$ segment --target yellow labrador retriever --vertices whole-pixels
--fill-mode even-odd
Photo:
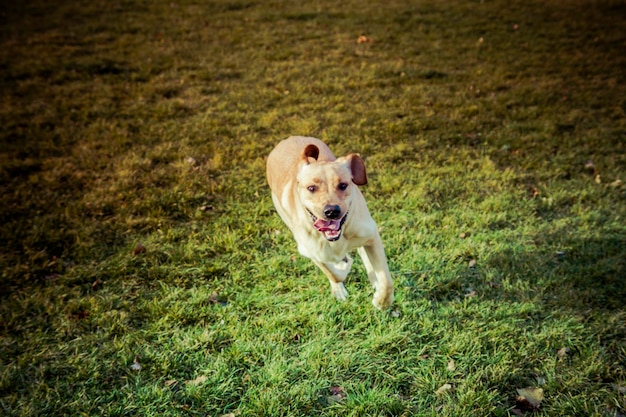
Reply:
[[[275,207],[282,219],[292,232],[302,255],[311,259],[324,273],[330,281],[332,295],[341,300],[346,300],[347,292],[344,283],[352,265],[352,259],[348,254],[356,248],[363,260],[370,283],[376,288],[372,304],[381,309],[389,307],[393,302],[393,286],[383,246],[376,224],[370,215],[364,198],[358,187],[367,183],[364,163],[358,154],[352,154],[336,159],[328,147],[319,139],[308,137],[294,136],[280,142],[269,155],[267,162],[267,177]]]

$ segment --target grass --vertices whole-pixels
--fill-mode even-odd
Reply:
[[[30,1],[6,5],[0,15],[0,195],[0,414],[8,416],[205,416],[458,416],[561,415],[620,416],[626,415],[626,187],[626,103],[624,3],[620,1],[474,1],[298,2],[237,0],[156,2],[137,0],[105,2]],[[296,255],[295,243],[273,209],[264,177],[265,157],[278,141],[295,133],[323,138],[338,155],[356,151],[365,157],[370,183],[363,189],[384,241],[396,287],[396,302],[389,312],[374,311],[362,265],[357,261],[348,281],[349,300],[342,304],[330,298],[327,281],[311,262]],[[545,397],[536,411],[516,402],[518,388],[542,387]]]

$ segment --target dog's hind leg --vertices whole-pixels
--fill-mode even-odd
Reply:
[[[325,263],[314,261],[315,264],[322,270],[329,280],[331,288],[331,294],[337,299],[341,301],[345,301],[348,295],[348,293],[343,283],[346,279],[348,274],[350,271],[353,261],[351,257],[347,255],[343,260],[337,263]]]

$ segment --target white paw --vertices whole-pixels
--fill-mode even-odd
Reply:
[[[343,283],[339,282],[340,283],[331,283],[331,293],[336,299],[340,301],[344,301],[347,299],[348,293]]]
[[[372,302],[374,306],[378,309],[385,309],[389,307],[393,304],[394,299],[393,292],[391,291],[384,292],[380,291],[376,291],[373,298]]]

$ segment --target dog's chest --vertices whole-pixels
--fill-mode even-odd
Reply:
[[[318,231],[299,230],[294,236],[298,246],[298,251],[304,256],[317,261],[327,263],[336,263],[345,259],[346,255],[359,247],[363,246],[367,243],[367,239],[359,238],[354,238],[348,239],[343,235],[339,240],[332,242],[327,241]]]

